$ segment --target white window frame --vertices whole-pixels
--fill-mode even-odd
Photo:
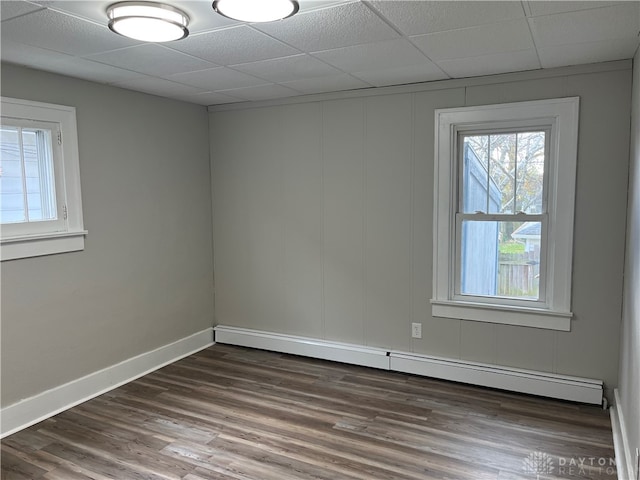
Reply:
[[[493,105],[442,109],[435,110],[434,238],[432,316],[568,331],[571,325],[571,285],[579,106],[579,97]],[[456,258],[459,254],[457,247],[456,226],[460,169],[458,152],[460,135],[480,131],[500,130],[523,127],[550,128],[545,176],[547,209],[546,246],[543,250],[546,280],[540,288],[542,298],[537,303],[519,300],[494,302],[486,298],[456,295]],[[529,216],[522,214],[522,221],[527,221]]]
[[[76,111],[74,107],[65,106],[5,97],[0,97],[1,105],[0,115],[10,124],[12,119],[23,126],[31,124],[38,128],[38,122],[52,123],[57,125],[57,132],[52,132],[52,137],[55,171],[56,199],[58,213],[58,221],[41,223],[36,231],[28,223],[20,224],[8,224],[0,226],[0,260],[2,261],[83,250],[86,231],[83,224],[77,132]],[[51,224],[51,230],[42,231],[42,225]]]

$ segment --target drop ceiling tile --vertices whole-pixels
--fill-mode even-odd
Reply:
[[[257,76],[271,82],[278,83],[294,80],[334,75],[342,73],[333,67],[317,59],[305,54],[238,65],[234,65],[233,69]]]
[[[2,40],[9,39],[16,42],[78,56],[86,55],[140,44],[140,43],[112,33],[106,26],[102,26],[51,10],[41,10],[2,23]]]
[[[201,88],[207,91],[212,91],[243,87],[250,87],[270,83],[262,79],[225,67],[219,67],[205,70],[172,75],[165,78],[172,81]]]
[[[428,59],[413,45],[405,39],[397,39],[380,42],[371,43],[318,52],[313,55],[346,72],[358,72],[372,70],[379,70],[405,66],[430,63]]]
[[[0,18],[3,22],[10,19],[36,11],[43,9],[41,6],[24,1],[11,1],[5,0],[0,2]]]
[[[582,43],[539,48],[538,52],[543,68],[551,68],[561,66],[594,63],[632,58],[638,47],[640,38],[635,38],[621,39],[598,42]]]
[[[121,82],[143,77],[144,75],[136,72],[94,62],[77,57],[70,57],[57,65],[56,73],[57,73],[95,82],[111,84],[112,83]]]
[[[396,38],[398,34],[363,3],[356,2],[344,4],[294,16],[283,21],[260,24],[253,24],[254,27],[305,52],[325,50]]]
[[[202,70],[214,66],[212,63],[171,50],[159,44],[149,43],[141,45],[93,55],[85,57],[93,61],[131,70],[150,75],[164,76],[186,71]]]
[[[2,62],[13,63],[43,70],[52,71],[50,68],[74,57],[57,52],[14,42],[3,38],[0,44],[1,58]]]
[[[479,56],[468,58],[444,60],[436,62],[448,75],[454,78],[459,78],[521,71],[537,69],[541,68],[537,55],[535,50],[524,50],[526,51],[511,52]]]
[[[347,74],[342,74],[333,76],[300,79],[281,83],[284,85],[306,94],[311,94],[365,88],[372,86]]]
[[[299,51],[245,25],[190,36],[183,40],[171,43],[170,48],[221,65],[228,65],[252,62],[297,54]]]
[[[549,15],[553,14],[570,12],[610,6],[622,2],[606,1],[596,1],[592,0],[580,1],[562,1],[558,0],[552,1],[547,0],[545,1],[531,1],[527,2],[533,16]]]
[[[640,29],[640,2],[629,2],[609,7],[531,18],[529,20],[537,47],[541,47],[579,43],[594,42],[636,37]]]
[[[300,95],[300,93],[290,88],[274,84],[269,84],[260,86],[232,89],[216,92],[231,96],[248,101],[255,101],[272,99]]]
[[[212,92],[205,92],[200,94],[192,95],[178,95],[173,97],[177,99],[190,103],[208,106],[211,105],[216,105],[232,103],[243,101],[243,100],[228,96],[220,93]]]
[[[81,58],[8,41],[3,41],[1,47],[2,53],[1,57],[3,62],[13,63],[51,72],[101,83],[111,83],[129,80],[142,77],[138,73],[89,61]]]
[[[175,96],[195,95],[199,93],[203,93],[203,89],[193,87],[173,82],[163,79],[155,77],[146,77],[128,81],[115,83],[114,86],[123,88],[171,98]]]
[[[445,79],[449,78],[439,67],[429,61],[423,64],[377,70],[372,70],[364,72],[355,72],[353,75],[372,85],[378,87],[392,85],[398,85],[425,82]]]
[[[520,19],[506,22],[435,33],[411,37],[411,41],[432,60],[436,61],[445,59],[464,58],[495,53],[532,49],[534,46],[526,19]]]
[[[414,35],[432,33],[521,18],[526,17],[520,1],[397,1],[377,0],[370,4],[406,35]]]

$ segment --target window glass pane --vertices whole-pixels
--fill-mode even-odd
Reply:
[[[461,212],[466,213],[482,212],[487,213],[514,214],[520,211],[528,213],[543,213],[543,185],[545,158],[545,132],[521,132],[484,135],[463,136],[462,185]]]
[[[22,164],[20,149],[19,128],[1,126],[0,131],[0,219],[1,223],[9,223],[22,222],[26,221],[24,194],[24,188]]]
[[[516,134],[489,135],[489,152],[490,156],[489,169],[490,178],[500,193],[500,206],[494,210],[490,208],[489,213],[498,213],[513,214],[515,205],[514,192],[515,183],[514,178],[516,162]]]
[[[0,219],[2,223],[28,222],[57,219],[51,130],[43,129],[2,126],[0,140],[1,159],[0,184],[2,196],[2,203],[0,207]]]
[[[520,211],[531,214],[543,213],[543,194],[545,159],[545,132],[524,132],[517,135],[517,166],[516,211]]]
[[[468,295],[515,298],[529,300],[539,300],[541,222],[508,222],[463,220],[462,225],[460,277],[460,294]]]
[[[55,195],[55,189],[51,140],[51,131],[42,129],[23,129],[23,143],[25,163],[27,195],[30,221],[47,220],[53,220],[57,218]]]

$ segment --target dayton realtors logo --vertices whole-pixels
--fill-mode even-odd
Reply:
[[[530,453],[527,457],[523,459],[523,469],[526,474],[533,476],[535,475],[536,480],[541,480],[546,475],[550,475],[555,474],[561,478],[582,477],[589,476],[595,474],[601,476],[606,474],[615,478],[617,473],[616,468],[615,459],[611,457],[559,457],[555,458],[544,452],[539,451],[535,451]]]
[[[548,454],[538,451],[530,453],[523,461],[523,469],[527,474],[536,475],[537,480],[539,480],[540,475],[546,475],[551,474],[554,470],[554,461]]]

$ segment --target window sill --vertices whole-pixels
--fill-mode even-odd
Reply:
[[[469,303],[454,301],[431,300],[433,316],[493,323],[563,331],[570,331],[572,312],[562,312],[536,308],[504,306],[500,305]]]
[[[70,232],[62,232],[50,234],[44,234],[5,238],[0,241],[0,261],[12,260],[84,250],[84,238],[88,232],[84,230]]]

